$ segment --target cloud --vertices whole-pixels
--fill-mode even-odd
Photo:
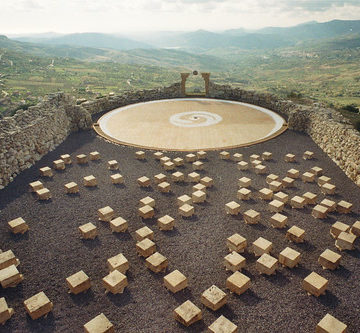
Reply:
[[[281,9],[290,11],[303,10],[310,12],[320,12],[328,10],[332,8],[348,6],[353,6],[360,7],[360,0],[345,0],[347,1],[339,0],[282,0],[280,3]]]

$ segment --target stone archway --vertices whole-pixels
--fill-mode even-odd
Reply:
[[[181,73],[181,95],[184,96],[208,96],[209,92],[209,87],[210,73],[206,72],[202,73],[200,73],[202,78],[204,81],[204,91],[202,92],[196,92],[188,93],[186,90],[186,84],[187,80],[191,74],[195,76],[199,74],[196,70],[191,73]]]

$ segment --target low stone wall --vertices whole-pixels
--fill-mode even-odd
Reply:
[[[12,117],[6,117],[0,120],[0,189],[13,180],[15,176],[25,169],[31,166],[38,160],[65,140],[71,132],[91,128],[93,115],[130,104],[160,99],[181,98],[180,82],[167,87],[136,91],[128,91],[118,95],[111,94],[94,100],[85,101],[78,105],[73,97],[61,93],[49,96],[42,102],[24,111],[19,111]],[[296,104],[291,101],[279,99],[275,95],[243,90],[225,85],[210,84],[209,97],[213,98],[226,99],[244,102],[264,107],[281,114],[287,121],[290,129],[307,133],[356,184],[360,187],[360,135],[344,117],[334,110],[320,107],[316,104],[308,106]]]
[[[229,99],[253,104],[267,108],[281,114],[287,121],[290,129],[307,133],[313,140],[346,174],[351,179],[360,187],[360,133],[354,129],[350,122],[335,110],[321,107],[316,102],[312,105],[300,105],[287,100],[282,100],[271,94],[262,93],[258,93],[254,91],[247,91],[229,86],[225,85],[219,85],[212,83],[210,86],[210,97],[215,98]]]

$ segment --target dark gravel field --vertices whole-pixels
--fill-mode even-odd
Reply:
[[[247,162],[251,154],[269,151],[273,153],[273,160],[265,162],[271,172],[284,178],[288,169],[296,168],[302,173],[314,166],[322,166],[325,175],[331,177],[337,186],[337,195],[327,197],[337,202],[343,199],[353,203],[353,212],[347,215],[332,213],[324,220],[313,219],[310,207],[298,210],[286,205],[284,214],[289,217],[288,226],[296,225],[306,230],[306,241],[302,244],[289,243],[285,238],[286,229],[273,229],[268,220],[273,214],[267,209],[268,202],[260,200],[257,191],[267,186],[264,175],[256,175],[253,170],[238,171],[235,162],[220,160],[218,151],[209,152],[202,175],[214,178],[214,187],[209,189],[206,203],[195,205],[195,217],[183,219],[177,212],[176,198],[183,194],[191,194],[193,183],[176,184],[171,181],[172,192],[168,194],[159,193],[152,177],[161,172],[169,175],[153,157],[153,151],[146,151],[147,161],[135,160],[135,152],[139,149],[111,144],[98,137],[93,131],[71,134],[65,142],[15,179],[8,187],[0,192],[0,247],[3,251],[11,249],[20,261],[19,270],[24,276],[24,281],[14,288],[0,289],[0,294],[15,311],[15,315],[0,328],[0,332],[82,332],[84,323],[103,312],[114,325],[117,332],[202,332],[222,314],[238,326],[239,332],[278,333],[314,332],[317,324],[328,312],[348,325],[348,332],[360,332],[360,288],[359,240],[355,250],[342,252],[341,266],[335,271],[323,270],[316,260],[326,248],[337,251],[329,231],[331,225],[338,220],[350,225],[360,218],[360,191],[308,136],[288,130],[283,134],[269,141],[249,147],[229,150],[231,154],[239,151]],[[244,255],[247,263],[243,273],[251,278],[252,286],[243,295],[230,294],[227,305],[215,312],[202,305],[200,299],[201,293],[214,284],[226,292],[225,281],[231,273],[223,268],[223,258],[228,252],[225,244],[226,238],[237,232],[247,238],[249,245],[261,235],[275,245],[272,254],[276,258],[285,247],[289,246],[302,253],[300,265],[295,269],[280,268],[274,276],[259,275],[255,267],[256,259],[249,246]],[[189,288],[173,295],[163,285],[163,273],[155,274],[147,269],[142,258],[136,254],[134,236],[135,230],[146,225],[154,230],[157,250],[168,258],[169,264],[167,273],[177,269],[189,278]],[[100,151],[101,161],[90,161],[85,167],[74,163],[61,172],[56,171],[53,179],[40,179],[52,193],[52,199],[45,203],[37,201],[35,196],[28,191],[28,183],[39,179],[39,167],[48,166],[62,154],[69,153],[74,161],[77,154],[87,154],[93,151]],[[236,200],[237,180],[245,175],[252,179],[253,200],[241,203],[241,213],[252,208],[261,213],[261,222],[256,225],[245,225],[241,214],[237,217],[225,215],[224,204]],[[122,252],[131,264],[127,275],[129,283],[123,294],[106,294],[101,279],[108,274],[106,259]],[[48,317],[33,321],[26,313],[22,301],[43,290],[55,306]],[[203,310],[203,319],[187,328],[173,319],[173,309],[188,299]],[[108,223],[98,221],[97,210],[108,205],[130,223],[128,232],[120,234],[111,233]],[[302,280],[314,270],[330,281],[326,295],[318,297],[308,296],[301,286]],[[91,279],[92,287],[87,293],[75,295],[69,293],[64,279],[82,269]],[[149,195],[156,200],[155,219],[142,221],[137,212],[139,199]],[[306,184],[297,179],[294,188],[284,190],[292,197],[309,191],[319,194],[319,202],[324,198],[316,184]],[[9,232],[6,222],[22,216],[31,228],[25,235],[14,235]],[[111,185],[110,176],[114,172],[107,169],[107,161],[115,159],[120,163],[119,172],[124,176],[125,186]],[[98,237],[94,240],[80,240],[78,227],[88,221],[98,226]],[[174,231],[160,231],[156,224],[157,218],[167,214],[177,219]],[[78,182],[81,194],[72,196],[65,194],[64,185],[71,181]],[[135,180],[144,174],[152,179],[152,186],[148,189],[140,188]],[[98,179],[98,187],[84,188],[82,178],[92,174]],[[282,159],[287,152],[297,155],[297,163],[287,163]],[[307,149],[315,152],[315,160],[302,160],[302,155]],[[192,172],[191,163],[176,169],[187,174]],[[184,157],[186,153],[168,151],[169,158]]]

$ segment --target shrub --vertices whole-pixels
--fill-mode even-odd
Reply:
[[[354,104],[350,104],[343,107],[343,109],[347,111],[355,113],[359,113],[359,108]]]
[[[360,120],[357,120],[354,124],[355,129],[359,131],[360,133]]]

